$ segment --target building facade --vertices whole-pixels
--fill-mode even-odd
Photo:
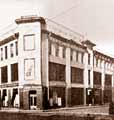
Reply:
[[[79,105],[87,105],[91,104],[93,105],[109,103],[112,99],[114,74],[114,58],[106,55],[94,49],[95,44],[88,40],[84,40],[84,36],[74,32],[62,26],[44,18],[35,16],[26,16],[15,20],[16,28],[12,30],[10,30],[0,37],[1,41],[0,42],[0,102],[2,107],[17,107],[21,109],[43,109],[61,107],[67,107]]]

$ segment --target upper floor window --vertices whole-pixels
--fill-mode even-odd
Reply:
[[[96,67],[98,67],[98,57],[96,60]]]
[[[14,49],[13,51],[14,47],[13,49],[14,45],[13,44],[14,43],[10,44],[10,56],[13,57],[14,55]]]
[[[88,65],[90,65],[90,54],[88,54]]]
[[[59,46],[59,57],[61,57],[62,59],[63,55],[63,46]]]
[[[101,73],[97,72],[94,71],[93,74],[93,84],[96,85],[101,85]]]
[[[15,45],[16,55],[18,55],[18,42],[16,40]]]
[[[73,61],[76,61],[76,51],[74,49],[72,55],[73,53]]]
[[[34,50],[35,48],[35,35],[33,34],[27,34],[29,35],[24,35],[24,50]]]
[[[70,56],[71,62],[73,59],[73,50],[71,48],[71,52]]]
[[[65,65],[55,63],[49,62],[49,81],[65,81],[65,74],[66,76],[65,71]]]
[[[1,48],[1,62],[3,59],[3,48]]]
[[[84,61],[84,53],[82,53],[81,59],[81,63],[85,62]]]
[[[90,85],[90,70],[88,70],[88,85]]]
[[[63,46],[63,58],[67,57],[66,56],[66,47]]]
[[[49,45],[48,48],[49,52],[48,50],[50,56],[52,53],[52,43],[51,42],[47,45]]]
[[[80,52],[76,51],[76,62],[80,61],[79,60],[79,53]]]
[[[5,46],[5,59],[7,59],[7,46]]]
[[[8,80],[8,71],[7,66],[3,66],[5,67],[1,67],[1,81],[2,83],[6,83]]]
[[[56,48],[55,54],[58,58],[59,54],[59,45],[57,43],[55,46]]]
[[[11,80],[13,81],[17,81],[18,79],[18,63],[14,63],[16,64],[11,64]]]
[[[83,69],[72,67],[71,68],[71,82],[74,83],[83,83]]]
[[[112,83],[112,75],[106,74],[105,75],[105,85],[110,85],[111,87]]]

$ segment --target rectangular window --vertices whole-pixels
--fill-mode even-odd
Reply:
[[[3,48],[1,48],[1,61],[3,61]]]
[[[63,46],[63,53],[62,51],[63,55],[63,58],[67,57],[66,56],[66,47]]]
[[[51,63],[50,61],[49,66],[49,80],[52,81],[65,81],[65,65],[55,63]]]
[[[82,53],[81,58],[81,62],[83,65],[84,57],[84,53]]]
[[[71,68],[71,82],[74,83],[78,83],[82,84],[83,82],[83,69],[72,67]]]
[[[5,59],[7,59],[7,46],[5,46]]]
[[[110,85],[111,87],[112,83],[112,75],[106,74],[105,77],[105,85]]]
[[[73,61],[76,61],[76,51],[74,49],[73,54]]]
[[[76,62],[78,62],[78,61],[79,57],[78,59],[79,53],[77,50],[76,55]]]
[[[93,84],[96,85],[101,85],[101,73],[97,72],[93,72]]]
[[[72,58],[70,58],[72,62],[73,58],[73,50],[71,48],[71,52],[70,57]]]
[[[11,81],[18,81],[18,63],[14,63],[16,64],[11,64]]]
[[[18,55],[18,42],[16,40],[15,44],[16,56]]]
[[[13,44],[14,43],[10,44],[10,57],[13,57],[14,55],[13,46],[14,48]]]
[[[96,60],[96,67],[98,67],[98,57]]]
[[[8,73],[7,66],[3,66],[5,67],[1,67],[1,83],[7,83],[8,81]]]
[[[59,57],[62,58],[63,56],[63,46],[59,46]]]
[[[88,70],[88,85],[90,85],[90,70]]]
[[[35,34],[27,34],[29,35],[24,35],[24,50],[34,50],[35,48]]]
[[[55,54],[58,58],[59,54],[59,45],[57,43],[55,47],[56,47],[55,51],[56,49]]]
[[[90,65],[90,54],[88,54],[88,65]]]
[[[53,54],[52,53],[52,43],[50,41],[48,45],[49,45],[48,49],[49,47],[49,55]]]

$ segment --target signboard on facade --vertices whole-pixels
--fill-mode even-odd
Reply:
[[[25,80],[34,80],[35,78],[35,60],[33,59],[25,59],[25,65],[24,63],[25,67],[24,65],[25,69]]]

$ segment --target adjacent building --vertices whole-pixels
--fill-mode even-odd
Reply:
[[[21,109],[43,109],[61,107],[67,107],[79,105],[93,105],[109,103],[112,99],[112,95],[114,75],[114,58],[104,54],[94,49],[95,44],[88,40],[85,40],[83,35],[74,32],[67,28],[47,19],[41,17],[33,16],[26,16],[15,20],[16,28],[10,30],[0,37],[1,41],[0,42],[0,102],[2,107],[17,107]]]

